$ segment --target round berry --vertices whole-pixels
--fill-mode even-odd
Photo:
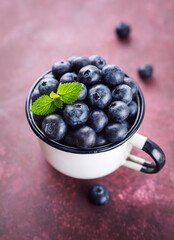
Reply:
[[[45,117],[42,123],[42,127],[41,127],[44,134],[49,138],[53,140],[58,141],[62,139],[65,135],[67,130],[67,126],[63,119],[60,115],[56,114],[52,114]]]
[[[108,85],[115,86],[120,84],[123,83],[124,79],[124,73],[121,69],[116,66],[112,64],[109,64],[105,65],[101,72],[102,74],[103,81]]]
[[[119,39],[124,40],[128,38],[130,31],[130,26],[123,22],[121,22],[117,24],[116,29],[117,37],[118,35]]]
[[[103,135],[104,134],[99,133],[101,134],[97,134],[96,142],[95,146],[101,146],[107,144],[107,140],[106,139]]]
[[[101,70],[102,70],[102,69],[106,64],[106,62],[104,58],[98,55],[93,55],[89,57],[89,59],[92,65],[94,65]]]
[[[82,88],[82,89],[78,98],[77,97],[77,101],[81,101],[85,99],[87,95],[87,87],[82,83],[81,82]]]
[[[134,117],[137,113],[138,109],[138,107],[135,101],[133,101],[128,105],[129,109],[129,118],[130,118]]]
[[[31,96],[32,102],[32,103],[38,99],[41,95],[38,89],[35,89],[32,94]]]
[[[151,65],[149,64],[142,64],[138,69],[139,76],[143,79],[146,79],[151,77],[152,75],[153,69]]]
[[[68,58],[68,60],[73,67],[73,60],[79,56],[72,56]]]
[[[78,81],[84,83],[86,85],[93,85],[99,83],[100,83],[101,79],[101,73],[99,69],[95,66],[91,65],[88,65],[80,69],[79,73],[78,74]]]
[[[74,140],[76,147],[84,149],[92,148],[95,144],[96,140],[96,135],[95,131],[91,128],[87,126],[84,125],[74,132]]]
[[[128,105],[121,101],[115,101],[111,103],[108,108],[108,115],[109,119],[110,119],[115,122],[121,122],[123,121],[128,117],[129,113],[129,109]]]
[[[110,198],[110,194],[107,188],[104,186],[100,184],[95,184],[97,185],[93,185],[88,194],[88,197],[89,201],[95,205],[99,205],[97,206],[103,205],[107,203],[108,203],[108,202]]]
[[[124,80],[124,84],[128,85],[131,89],[132,90],[132,94],[133,98],[137,95],[138,91],[138,88],[136,83],[133,79],[129,77],[125,77]]]
[[[59,80],[62,75],[68,72],[71,72],[71,65],[69,61],[65,60],[61,60],[53,64],[52,68],[52,72],[55,77],[55,78]]]
[[[101,132],[108,123],[108,118],[106,114],[101,110],[93,110],[90,114],[88,124],[89,122],[89,126],[93,128],[97,134],[98,133]]]
[[[112,92],[112,96],[114,100],[119,100],[125,102],[127,104],[129,104],[132,100],[132,91],[130,87],[127,85],[124,84],[116,86],[116,88],[114,88]]]
[[[59,82],[63,84],[63,83],[67,83],[76,82],[77,80],[77,75],[74,73],[71,72],[63,74],[59,81]]]
[[[66,106],[63,112],[63,116],[67,124],[71,126],[74,126],[86,123],[88,119],[89,115],[89,109],[87,105],[83,103],[79,102],[75,103],[67,105]]]
[[[122,123],[123,126],[124,124],[129,132],[130,126],[130,125],[128,121],[126,120],[125,119]]]
[[[53,78],[44,78],[46,79],[42,79],[39,84],[39,91],[41,95],[49,95],[52,91],[55,92],[57,91],[58,85],[59,84],[57,80]]]
[[[88,94],[88,99],[91,106],[102,109],[104,108],[111,102],[112,98],[111,92],[109,88],[106,86],[102,84],[98,84],[93,86],[89,89]]]
[[[124,125],[126,124],[118,123],[111,123],[107,125],[104,131],[106,139],[110,142],[114,143],[115,142],[121,141],[122,140],[126,137],[128,130],[126,126]]]
[[[88,65],[90,65],[90,61],[89,58],[85,57],[77,57],[72,60],[72,65],[75,72],[78,73],[80,69]]]

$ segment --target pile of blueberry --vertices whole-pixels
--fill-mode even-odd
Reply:
[[[127,136],[128,132],[136,118],[138,106],[137,105],[137,97],[138,87],[134,80],[126,75],[120,68],[112,64],[107,64],[103,57],[97,55],[93,55],[89,57],[71,57],[67,60],[62,60],[55,63],[52,67],[52,71],[43,76],[32,95],[32,103],[39,97],[44,94],[49,95],[52,91],[56,93],[59,83],[80,82],[82,85],[82,90],[76,102],[69,104],[64,104],[63,109],[57,108],[55,112],[47,116],[39,116],[33,113],[33,117],[36,123],[47,137],[53,140],[72,147],[76,147],[82,149],[87,149],[121,141]]]

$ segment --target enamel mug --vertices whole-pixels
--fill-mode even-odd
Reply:
[[[30,91],[27,98],[26,103],[26,113],[28,121],[33,131],[38,138],[41,149],[48,162],[57,170],[62,173],[68,176],[80,179],[93,179],[105,176],[117,170],[120,166],[124,166],[135,170],[150,174],[159,172],[165,164],[165,156],[161,148],[155,143],[137,132],[142,122],[144,115],[145,105],[143,95],[140,88],[138,87],[137,103],[138,107],[138,111],[136,119],[128,133],[125,139],[120,142],[116,143],[112,143],[102,146],[89,149],[81,149],[64,145],[56,142],[46,137],[35,123],[33,119],[33,115],[30,111],[31,105],[31,95],[35,88],[37,88],[39,81],[44,77],[41,77],[33,86]],[[134,146],[140,149],[152,157],[152,161],[147,161],[137,156],[131,155],[131,150]]]

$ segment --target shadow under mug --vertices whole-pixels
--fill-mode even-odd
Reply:
[[[136,118],[125,139],[117,143],[110,143],[106,145],[89,149],[81,149],[64,145],[56,142],[46,137],[33,120],[33,116],[30,110],[32,102],[31,101],[31,95],[34,90],[38,85],[39,82],[45,74],[40,78],[38,79],[31,89],[28,95],[26,102],[26,113],[28,121],[34,133],[37,135],[41,149],[48,162],[57,170],[62,173],[68,176],[81,179],[93,179],[105,176],[115,171],[121,166],[125,166],[130,168],[136,170],[146,173],[156,173],[161,170],[165,163],[165,156],[161,148],[157,144],[150,140],[148,138],[137,133],[137,131],[141,124],[144,116],[144,112],[145,108],[144,98],[140,88],[138,86],[138,92],[137,99],[138,110]],[[139,157],[135,156],[130,153],[133,146],[137,147],[145,152],[150,155],[153,161],[151,162],[143,159]],[[49,73],[50,71],[46,72]]]

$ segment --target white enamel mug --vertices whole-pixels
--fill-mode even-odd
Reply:
[[[37,126],[30,111],[31,105],[31,95],[33,91],[37,86],[42,77],[34,84],[34,85],[30,91],[26,103],[26,113],[28,121],[32,129],[38,138],[41,149],[48,162],[57,170],[62,173],[68,176],[81,179],[93,179],[105,176],[115,171],[121,166],[125,166],[135,170],[140,171],[146,173],[156,173],[161,170],[165,163],[165,156],[161,148],[157,144],[143,136],[137,133],[137,131],[141,124],[143,119],[145,105],[143,95],[139,87],[137,98],[138,110],[136,119],[128,133],[127,137],[118,143],[111,143],[106,145],[85,150],[63,145],[47,138]],[[131,150],[133,146],[141,149],[151,156],[153,162],[150,162],[138,157],[131,154]]]

